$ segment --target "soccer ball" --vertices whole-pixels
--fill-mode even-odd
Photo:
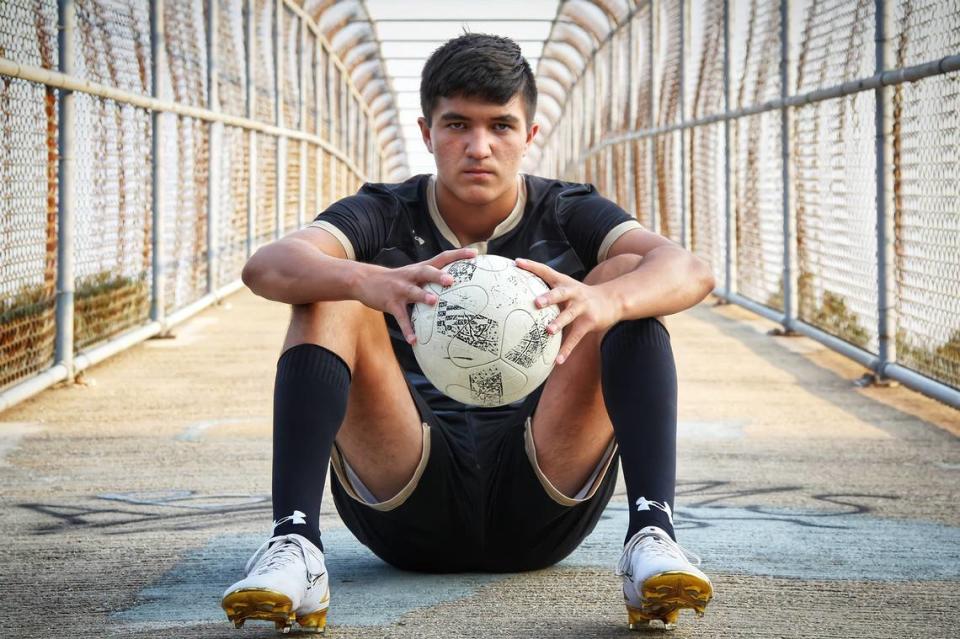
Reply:
[[[556,304],[539,310],[534,303],[536,297],[549,290],[547,285],[534,274],[516,267],[513,260],[494,255],[480,255],[475,258],[453,262],[442,269],[454,277],[454,283],[446,288],[432,282],[424,287],[438,296],[437,305],[415,304],[411,318],[417,338],[413,348],[416,359],[427,378],[444,394],[465,404],[491,407],[504,405],[522,399],[538,387],[552,370],[561,342],[561,333],[549,335],[545,327],[560,314]]]

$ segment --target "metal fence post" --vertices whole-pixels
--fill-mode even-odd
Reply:
[[[371,118],[365,118],[366,127],[364,161],[364,182],[380,182],[379,178],[376,173],[374,161],[375,147],[374,139],[376,135]]]
[[[686,127],[680,130],[681,146],[681,162],[680,166],[681,184],[681,245],[689,249],[690,241],[688,236],[690,223],[689,219],[690,209],[688,202],[689,191],[687,183],[687,140],[690,133]],[[687,48],[686,14],[688,7],[686,0],[681,0],[679,15],[680,44],[679,67],[679,82],[680,122],[686,122],[686,106],[685,77],[686,65],[685,61]]]
[[[217,241],[217,234],[219,229],[218,214],[220,207],[220,163],[223,135],[223,122],[210,122],[209,127],[208,155],[207,214],[207,292],[212,293],[216,290],[220,248]],[[207,64],[208,108],[212,111],[220,111],[218,85],[217,48],[217,22],[219,18],[219,0],[208,0],[207,23]],[[224,154],[228,159],[230,154]]]
[[[731,188],[731,123],[730,119],[724,119],[725,158],[724,164],[725,200],[724,204],[725,214],[725,271],[724,294],[726,301],[730,300],[731,295],[735,290],[733,283],[735,275],[733,254],[735,250],[734,242],[735,236],[734,230],[733,201],[733,196]],[[724,112],[731,112],[730,87],[730,0],[724,0],[723,11],[723,27],[724,47],[723,70],[724,92]]]
[[[376,160],[376,134],[373,128],[372,118],[368,117],[366,121],[367,125],[367,131],[366,142],[367,146],[366,157],[366,171],[369,181],[380,182],[380,177],[377,172],[375,158]]]
[[[56,304],[56,329],[54,362],[66,368],[68,381],[74,377],[73,352],[74,348],[75,236],[76,170],[76,99],[73,91],[65,90],[60,93],[59,109],[58,164],[59,175]],[[74,0],[59,0],[58,5],[58,17],[61,28],[58,33],[59,65],[60,72],[69,75],[75,75],[76,33],[76,8]]]
[[[893,258],[894,254],[895,230],[894,222],[895,206],[891,170],[893,159],[890,89],[881,85],[875,89],[876,212],[878,291],[878,354],[877,377],[883,379],[885,366],[896,361],[896,296],[894,289],[896,275]],[[875,0],[876,27],[875,34],[876,73],[882,73],[893,56],[892,39],[893,32],[892,7],[884,0]]]
[[[162,322],[165,316],[165,266],[163,261],[164,253],[164,224],[163,216],[166,206],[164,167],[166,160],[166,153],[163,127],[168,115],[159,111],[152,111],[152,152],[153,156],[152,177],[152,193],[153,199],[152,218],[152,285],[151,320]],[[164,0],[151,0],[152,93],[156,99],[166,99],[163,81],[168,75],[168,63],[166,54],[164,20]]]
[[[793,191],[794,174],[792,160],[793,151],[790,136],[793,126],[793,114],[791,107],[785,106],[781,108],[781,134],[780,138],[782,167],[783,265],[782,275],[783,307],[782,334],[790,334],[798,315],[798,277],[796,240],[797,236],[797,225],[795,199]],[[790,80],[792,64],[789,45],[789,24],[790,0],[780,0],[781,41],[780,70],[781,98],[790,96]]]
[[[636,89],[633,85],[634,57],[634,34],[635,16],[631,14],[626,25],[627,31],[627,56],[626,63],[627,67],[626,108],[626,131],[636,128]],[[635,218],[640,218],[640,212],[637,208],[636,179],[635,172],[636,158],[634,152],[635,142],[631,141],[624,144],[625,159],[624,163],[627,181],[627,189],[626,194]]]
[[[333,56],[333,52],[328,49],[327,54],[326,83],[326,96],[325,100],[326,106],[327,136],[327,141],[334,145],[335,132],[334,134],[334,124],[332,116],[334,101],[333,86],[334,69]],[[328,180],[327,198],[326,200],[328,204],[334,201],[337,190],[334,182],[337,175],[332,155],[326,154],[328,163]]]
[[[343,75],[345,81],[342,88],[346,95],[344,102],[344,120],[342,145],[340,149],[347,161],[353,161],[352,143],[353,139],[353,103],[349,91],[349,86],[346,82],[346,72]],[[345,196],[348,195],[353,174],[345,162],[342,177],[346,178],[345,181],[345,192],[341,195]]]
[[[284,94],[284,70],[282,58],[284,53],[284,33],[283,28],[284,6],[284,0],[275,0],[275,15],[273,33],[275,80],[275,125],[282,130],[285,126],[283,114]],[[275,156],[276,176],[275,200],[276,204],[274,238],[278,239],[283,236],[284,228],[285,185],[286,173],[286,149],[288,140],[286,135],[280,134],[276,138]]]
[[[649,125],[652,129],[656,127],[656,103],[658,94],[656,84],[656,65],[654,60],[655,50],[656,24],[658,4],[655,0],[650,0],[650,20],[648,32],[648,47],[650,84]],[[651,135],[648,142],[649,150],[648,162],[650,221],[650,229],[654,232],[660,232],[660,226],[656,196],[657,184],[656,149],[657,135]]]
[[[254,120],[256,100],[256,54],[255,7],[254,0],[246,0],[245,5],[247,18],[246,29],[246,75],[247,79],[246,94],[246,117]],[[256,228],[257,136],[256,131],[250,129],[248,133],[248,165],[247,198],[248,202],[247,211],[247,247],[246,254],[248,259],[253,253],[256,240],[255,226]]]
[[[305,98],[307,81],[305,57],[307,48],[307,23],[300,21],[300,49],[298,58],[300,85],[299,97],[300,119],[300,130],[307,133],[307,102]],[[299,187],[299,195],[296,228],[302,228],[306,216],[308,153],[308,142],[300,140],[299,144],[300,156]]]
[[[315,90],[315,101],[316,117],[314,134],[321,138],[322,126],[322,119],[324,115],[322,108],[323,100],[326,90],[321,81],[325,74],[321,75],[322,41],[318,33],[317,40],[314,50],[314,58],[311,68],[314,74]],[[317,158],[316,165],[316,178],[317,211],[311,212],[311,218],[325,208],[323,188],[323,167],[325,156],[322,146],[317,146],[314,150]]]
[[[340,135],[339,136],[339,149],[345,156],[349,158],[349,154],[346,149],[348,144],[349,104],[349,88],[345,71],[346,70],[342,70],[340,76],[340,108],[338,114]],[[343,197],[347,195],[345,182],[345,178],[349,175],[349,170],[345,164],[341,162],[339,165],[337,174],[338,182],[338,198]]]
[[[611,32],[607,39],[606,44],[608,48],[606,64],[607,68],[605,75],[606,83],[600,96],[608,102],[607,118],[602,127],[601,140],[605,137],[612,137],[615,119],[617,86],[614,76],[616,70],[615,61],[616,57],[614,31],[615,27],[611,27]],[[604,190],[607,197],[613,200],[618,200],[616,168],[616,153],[613,145],[609,144],[598,158],[602,158],[604,165]]]
[[[324,101],[327,107],[326,113],[327,125],[327,142],[333,143],[333,51],[327,49],[327,77],[326,98]],[[333,183],[337,176],[337,172],[333,160],[333,156],[328,153],[324,153],[327,161],[327,205],[332,204],[336,193],[336,185]]]

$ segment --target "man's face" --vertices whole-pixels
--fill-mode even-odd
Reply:
[[[435,156],[438,182],[453,196],[464,203],[482,205],[492,202],[513,188],[522,159],[538,130],[537,124],[528,129],[521,95],[517,93],[508,103],[501,105],[464,97],[441,98],[432,113],[432,125],[428,127],[424,117],[417,119],[428,150]]]

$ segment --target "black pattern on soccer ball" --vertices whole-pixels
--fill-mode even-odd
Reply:
[[[475,263],[464,261],[460,261],[450,265],[447,272],[454,277],[454,285],[469,282],[472,278],[477,267]]]
[[[486,368],[470,373],[469,378],[471,396],[477,400],[480,404],[498,404],[502,398],[503,394],[503,385],[501,372],[495,368]]]
[[[548,335],[545,324],[535,324],[523,337],[520,342],[505,355],[505,359],[513,362],[525,368],[529,368],[542,354],[546,346]]]
[[[499,353],[499,326],[496,320],[474,313],[458,305],[449,303],[445,300],[441,299],[438,304],[436,316],[436,325],[438,332],[457,339],[478,349],[495,354]]]

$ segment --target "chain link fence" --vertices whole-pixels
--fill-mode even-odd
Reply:
[[[538,173],[594,183],[650,228],[689,247],[712,264],[719,284],[716,294],[782,323],[785,330],[806,333],[868,366],[880,377],[890,376],[960,407],[960,92],[960,0],[747,0],[666,2],[642,2],[624,15],[607,14],[611,27],[565,92],[565,100],[540,149]],[[549,71],[538,78],[544,90],[556,83]],[[574,41],[564,29],[554,52]]]
[[[384,156],[373,134],[373,116],[338,55],[298,4],[285,0],[4,0],[0,5],[0,269],[0,410],[142,339],[158,333],[237,288],[245,259],[259,246],[307,223],[319,208],[382,175]]]
[[[712,264],[720,282],[716,293],[822,341],[872,368],[956,405],[960,404],[960,120],[960,0],[747,0],[666,2],[636,2],[624,14],[605,8],[611,31],[600,41],[568,29],[555,50],[567,58],[592,47],[589,61],[569,88],[541,73],[541,88],[564,96],[558,117],[541,146],[539,172],[595,183],[649,227],[693,249]],[[75,373],[121,347],[160,331],[236,286],[242,265],[255,248],[299,226],[319,208],[385,173],[369,110],[340,59],[299,5],[288,0],[7,0],[0,5],[0,365],[1,406]]]

